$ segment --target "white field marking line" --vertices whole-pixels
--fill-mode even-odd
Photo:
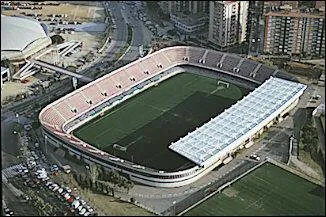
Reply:
[[[104,134],[105,134],[113,128],[109,128],[106,130],[102,131],[102,133],[98,134],[94,137],[94,140],[98,140],[96,139],[100,137]]]
[[[211,92],[210,91],[210,95],[211,95],[218,91],[219,90],[223,90],[218,88],[220,88],[220,87],[219,85],[216,89]],[[223,89],[224,89],[224,88],[223,87]]]
[[[123,133],[128,135],[129,134],[125,131],[124,131],[117,127],[115,127],[115,129]],[[108,147],[114,145],[112,144],[104,144],[103,147]],[[119,137],[118,139],[120,139]],[[102,133],[102,135],[103,135],[103,134]],[[101,147],[102,149],[102,146]]]
[[[188,82],[184,85],[183,86],[182,88],[188,88],[186,87],[195,81],[199,79],[199,76],[195,78]],[[192,90],[191,87],[190,89]]]
[[[138,141],[144,138],[144,136],[139,136],[137,139],[129,143],[128,145],[124,146],[125,147],[128,149],[130,146],[134,144]]]
[[[248,205],[245,209],[246,210],[253,206],[254,205],[258,202],[262,200],[264,198],[269,195],[274,191],[272,190],[270,190],[270,191],[262,196],[252,203]]]
[[[272,186],[272,183],[269,182],[257,176],[253,175],[253,176],[259,180]]]
[[[137,100],[134,100],[137,102],[144,105],[152,108],[157,110],[161,112],[165,112],[169,110],[170,109],[162,109],[158,107],[145,103]]]
[[[113,114],[118,111],[125,107],[126,106],[128,105],[126,104],[117,109],[113,111],[108,113],[102,117],[101,117],[97,120],[87,126],[88,127],[83,128],[83,130],[85,130],[89,128],[90,127],[91,127],[99,121],[106,118],[112,114]],[[110,108],[112,109],[115,107]]]

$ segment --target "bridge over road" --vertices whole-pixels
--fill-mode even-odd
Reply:
[[[72,72],[61,67],[56,66],[52,64],[43,61],[37,60],[30,60],[30,62],[35,64],[36,65],[52,70],[60,73],[75,77],[79,80],[81,81],[88,82],[94,80],[86,76],[78,74],[79,73]]]

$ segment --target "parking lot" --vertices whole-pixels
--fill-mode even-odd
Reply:
[[[10,132],[18,137],[19,151],[18,157],[22,162],[3,169],[2,172],[3,179],[5,179],[17,189],[23,192],[23,195],[20,201],[33,207],[32,210],[37,210],[38,215],[56,215],[89,216],[97,214],[91,206],[84,200],[79,195],[78,189],[74,186],[67,186],[59,177],[71,171],[64,170],[57,165],[50,162],[39,147],[38,139],[31,125],[23,125],[21,132],[15,130]],[[15,214],[15,207],[6,207],[5,211],[6,215]],[[14,197],[10,196],[7,196],[8,199]],[[6,190],[9,194],[9,189]]]

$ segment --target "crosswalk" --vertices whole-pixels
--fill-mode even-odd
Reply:
[[[10,178],[16,176],[18,174],[18,170],[21,169],[25,169],[23,165],[21,164],[16,164],[18,165],[14,165],[6,168],[2,170],[2,175],[6,178]]]

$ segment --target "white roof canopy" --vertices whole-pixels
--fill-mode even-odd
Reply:
[[[25,49],[28,45],[37,40],[41,38],[48,37],[38,21],[20,17],[8,16],[1,15],[1,51],[21,51]]]
[[[271,77],[260,86],[241,100],[210,121],[169,146],[169,148],[192,161],[200,166],[209,165],[245,141],[269,122],[272,120],[281,112],[298,98],[303,92],[306,86],[302,84],[278,78]]]

